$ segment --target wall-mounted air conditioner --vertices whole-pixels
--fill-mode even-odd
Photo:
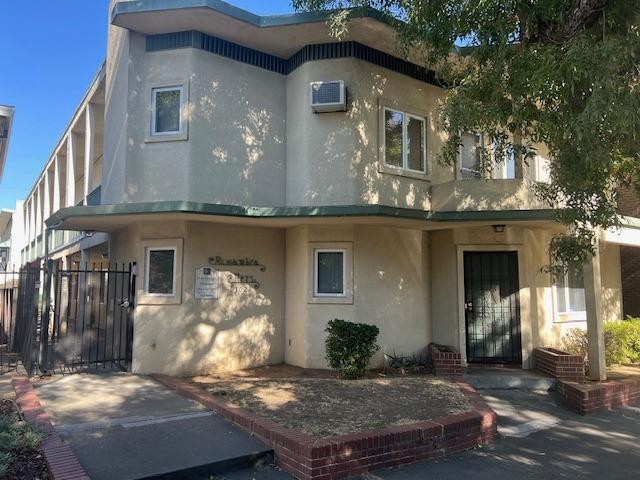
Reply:
[[[336,81],[319,81],[310,83],[310,95],[311,107],[314,113],[338,112],[347,110],[347,102],[346,89],[344,81],[338,80]]]

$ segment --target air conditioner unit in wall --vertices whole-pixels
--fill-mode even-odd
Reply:
[[[343,80],[335,81],[318,81],[310,83],[310,97],[311,107],[314,113],[339,112],[347,110],[346,88]]]

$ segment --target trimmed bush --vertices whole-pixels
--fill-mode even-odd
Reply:
[[[608,366],[618,364],[640,363],[640,318],[628,318],[627,320],[606,323],[604,330],[606,363]],[[583,356],[587,365],[588,340],[585,329],[575,328],[569,331],[563,338],[563,348],[569,353]]]
[[[350,379],[356,379],[363,376],[373,355],[378,351],[379,347],[376,342],[379,331],[378,326],[358,323],[353,323],[338,319],[329,321],[326,331],[328,335],[325,343],[326,349],[326,358],[330,367],[336,371],[339,378]]]

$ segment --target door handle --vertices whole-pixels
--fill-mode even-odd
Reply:
[[[473,309],[473,302],[466,302],[464,305],[464,309],[467,311],[472,311]]]

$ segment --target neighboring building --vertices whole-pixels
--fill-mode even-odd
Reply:
[[[261,17],[223,3],[145,0],[112,2],[107,59],[24,203],[26,242],[23,262],[45,255],[45,222],[51,230],[49,253],[69,265],[86,261],[137,262],[138,274],[133,341],[133,372],[185,375],[284,362],[304,367],[325,368],[324,343],[326,322],[334,318],[377,324],[382,352],[412,354],[434,342],[456,346],[468,362],[531,366],[533,347],[558,344],[567,328],[586,326],[587,309],[608,320],[622,317],[619,239],[604,235],[590,276],[574,271],[556,284],[541,268],[548,263],[548,243],[563,227],[554,221],[554,213],[535,196],[533,184],[547,179],[545,149],[529,164],[513,157],[484,168],[478,164],[478,149],[488,143],[479,135],[465,135],[458,164],[451,168],[435,161],[444,136],[436,127],[436,107],[445,92],[433,73],[415,58],[397,59],[393,31],[373,10],[357,10],[346,39],[340,43],[329,36],[325,14],[307,14]]]
[[[622,287],[624,314],[625,316],[640,317],[640,249],[627,246],[620,247],[621,263]],[[640,198],[636,192],[628,188],[622,188],[620,192],[619,209],[621,215],[638,218],[640,218]]]

